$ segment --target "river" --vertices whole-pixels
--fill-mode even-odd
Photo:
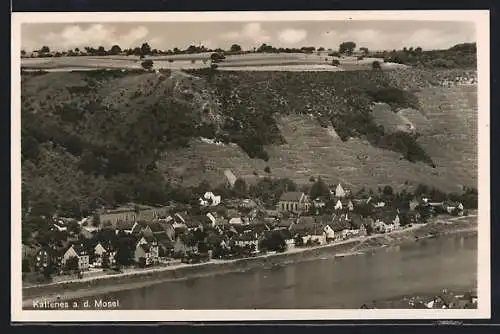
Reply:
[[[406,295],[433,293],[445,288],[459,290],[467,290],[477,287],[477,236],[462,236],[454,235],[408,243],[398,246],[382,248],[365,254],[338,258],[327,256],[316,259],[266,268],[253,269],[245,272],[236,272],[180,281],[165,282],[131,290],[120,291],[93,297],[104,300],[119,300],[120,309],[251,309],[302,308],[358,308],[364,303]]]

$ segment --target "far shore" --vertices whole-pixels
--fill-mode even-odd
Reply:
[[[321,255],[353,256],[387,246],[393,246],[434,236],[441,236],[451,234],[477,234],[477,215],[470,215],[463,217],[438,217],[432,222],[394,231],[386,234],[378,234],[365,237],[358,237],[319,246],[292,249],[282,253],[268,254],[249,258],[230,260],[213,260],[208,262],[196,264],[182,264],[144,269],[139,269],[129,272],[111,275],[107,274],[75,280],[26,287],[22,288],[23,300],[23,308],[30,308],[35,300],[71,300],[119,291],[134,289],[168,281],[185,280],[226,273],[242,271],[269,266],[282,265],[292,261],[294,262],[318,258]],[[459,221],[466,218],[476,218],[476,222],[463,224]]]

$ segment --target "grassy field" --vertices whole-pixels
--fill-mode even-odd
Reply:
[[[279,53],[264,54],[260,53],[250,54],[229,55],[218,65],[221,70],[244,70],[254,71],[258,70],[285,71],[310,70],[319,71],[326,71],[339,70],[331,65],[333,59],[340,60],[340,70],[370,70],[372,62],[376,60],[383,63],[383,59],[373,58],[366,58],[360,61],[353,57],[347,58],[332,57],[325,54]],[[27,69],[62,70],[71,70],[79,68],[91,69],[95,68],[126,69],[136,69],[141,68],[141,59],[137,56],[89,56],[67,57],[33,58],[21,58],[21,65]],[[199,54],[188,54],[153,56],[149,57],[154,63],[154,69],[187,69],[204,68],[210,66],[210,53],[203,53]],[[384,68],[391,69],[390,64],[383,64]]]

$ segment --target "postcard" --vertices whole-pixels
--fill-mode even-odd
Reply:
[[[97,321],[184,321],[442,319],[489,319],[490,315],[489,11],[324,11],[318,12],[82,13],[14,13],[12,24],[12,223],[12,320],[20,322]]]

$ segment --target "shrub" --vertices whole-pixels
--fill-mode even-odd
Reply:
[[[381,65],[379,61],[373,61],[372,64],[372,69],[381,69]]]
[[[154,65],[152,60],[151,59],[147,59],[142,62],[141,63],[142,68],[146,70],[151,70],[153,68],[153,64]]]

